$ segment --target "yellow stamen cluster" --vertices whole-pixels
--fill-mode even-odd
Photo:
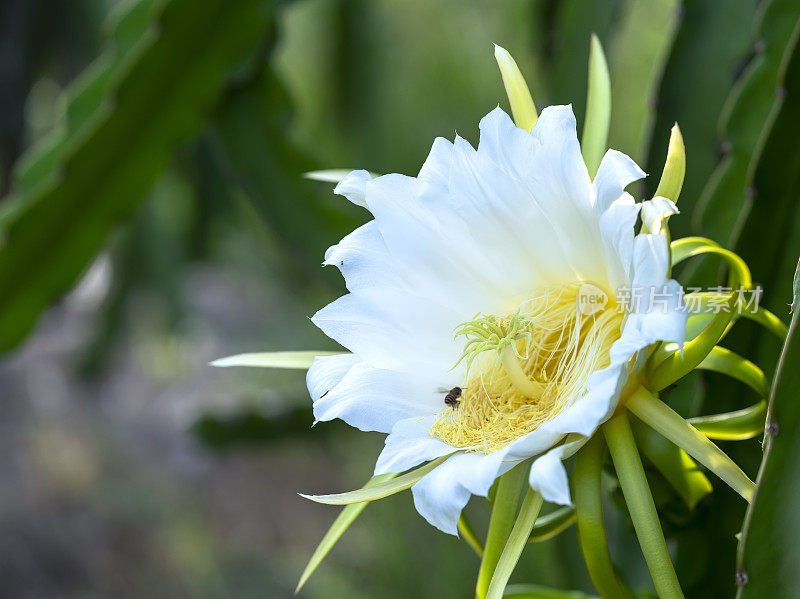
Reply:
[[[579,285],[567,285],[555,290],[551,290],[523,303],[510,316],[480,315],[456,328],[456,335],[466,337],[464,353],[460,361],[466,361],[468,382],[464,387],[458,408],[444,408],[431,430],[432,434],[454,447],[489,453],[534,430],[567,407],[583,393],[589,374],[608,365],[610,345],[620,336],[623,314],[611,306],[587,316],[578,307]]]

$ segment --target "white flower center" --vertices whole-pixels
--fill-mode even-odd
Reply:
[[[548,290],[520,305],[513,313],[503,316],[479,314],[476,318],[459,326],[455,332],[457,337],[463,336],[467,340],[461,360],[467,363],[467,378],[457,404],[443,408],[430,432],[453,447],[490,453],[533,431],[558,414],[584,393],[588,376],[609,364],[609,348],[620,337],[623,315],[613,303],[591,301],[591,309],[587,309],[586,288],[602,293],[597,287],[583,283],[566,285],[554,290]]]

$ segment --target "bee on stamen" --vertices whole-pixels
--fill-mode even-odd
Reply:
[[[444,400],[445,405],[450,406],[454,411],[460,404],[460,398],[462,394],[462,389],[459,387],[454,387],[446,393]]]

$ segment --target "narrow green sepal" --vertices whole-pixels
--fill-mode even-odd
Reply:
[[[752,499],[754,484],[739,467],[719,448],[661,400],[641,387],[627,399],[626,405],[631,412],[656,431],[677,445],[719,477],[748,502]]]
[[[283,351],[240,354],[218,359],[209,363],[212,367],[253,367],[308,370],[315,357],[338,355],[345,352],[337,352],[317,350],[309,351]]]
[[[410,488],[426,475],[447,460],[453,454],[447,454],[395,478],[381,482],[369,487],[366,486],[358,490],[337,494],[317,495],[299,494],[300,496],[315,502],[333,505],[344,505],[380,499]]]
[[[514,121],[517,127],[529,132],[538,120],[537,111],[526,82],[514,59],[508,51],[495,44],[495,57],[499,67],[506,92],[509,100]]]
[[[602,474],[605,446],[602,435],[594,434],[576,454],[575,469],[573,476],[573,499],[576,511],[579,543],[591,580],[600,594],[605,597],[627,597],[629,594],[624,583],[619,578],[612,562],[606,532],[602,506]]]
[[[327,169],[323,170],[310,171],[302,174],[303,178],[315,181],[330,183],[338,183],[355,169]],[[378,173],[369,172],[370,176],[373,178],[380,176]]]
[[[687,453],[639,421],[631,419],[631,427],[639,450],[656,468],[666,480],[676,491],[690,509],[694,508],[698,501],[713,491],[710,481]]]
[[[767,397],[769,393],[769,383],[763,371],[752,362],[742,357],[730,350],[716,345],[697,367],[701,369],[714,371],[731,377],[749,386],[762,397]]]
[[[351,504],[344,507],[322,539],[312,555],[302,574],[295,590],[295,595],[299,592],[310,577],[344,533],[360,514],[369,502],[365,501],[359,503]],[[373,477],[366,484],[364,488],[369,488],[393,478],[397,475],[391,473]]]
[[[763,433],[765,424],[767,402],[763,400],[756,404],[740,410],[719,414],[691,418],[687,420],[699,432],[710,439],[723,440],[745,440],[753,438]]]
[[[677,204],[684,180],[686,165],[685,148],[681,132],[677,123],[675,123],[671,130],[670,137],[665,165],[657,188],[654,197],[659,196],[671,200]]]
[[[576,513],[574,507],[565,506],[555,510],[547,515],[541,516],[537,519],[528,541],[533,543],[545,541],[554,537],[566,530],[576,522]]]
[[[465,515],[462,513],[459,517],[457,524],[457,529],[460,536],[473,550],[477,555],[478,557],[482,557],[484,549],[481,541],[474,529]]]
[[[611,115],[611,87],[609,71],[602,46],[597,36],[593,33],[591,37],[591,44],[588,69],[588,83],[587,100],[581,145],[581,149],[590,177],[594,178],[606,149]]]

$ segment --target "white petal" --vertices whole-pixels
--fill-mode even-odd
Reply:
[[[478,153],[491,159],[501,168],[519,180],[524,180],[530,167],[534,155],[540,146],[540,142],[531,134],[517,127],[508,115],[501,108],[497,107],[480,121],[480,140],[478,148]]]
[[[351,172],[340,181],[334,189],[334,193],[345,196],[350,201],[358,206],[367,207],[365,199],[365,191],[366,183],[373,178],[367,170],[356,170]]]
[[[375,475],[390,472],[401,472],[437,457],[453,452],[453,448],[431,435],[430,429],[438,415],[435,414],[424,418],[411,418],[397,422],[386,440],[386,446],[377,461]],[[476,453],[468,453],[466,458],[459,458],[459,462],[466,465],[458,473],[458,483],[475,495],[486,496],[495,479],[520,462],[520,458],[508,458],[504,450],[488,454]]]
[[[583,438],[554,448],[535,460],[532,465],[529,480],[530,487],[540,493],[545,501],[562,505],[572,505],[568,480],[562,461],[573,454],[585,444],[587,439]]]
[[[591,207],[591,182],[581,154],[576,132],[576,124],[571,105],[565,106],[552,106],[544,109],[532,131],[533,136],[542,144],[534,160],[545,168],[531,169],[528,175],[538,178],[540,186],[557,191],[553,195],[560,195],[577,209],[587,209]]]
[[[404,295],[385,288],[369,288],[348,294],[339,298],[319,311],[312,317],[312,321],[329,336],[377,368],[390,369],[411,373],[421,372],[445,373],[454,365],[460,356],[458,347],[452,341],[452,332],[462,319],[450,310],[429,300]]]
[[[452,155],[453,145],[449,140],[439,137],[435,139],[430,152],[418,175],[418,180],[422,181],[428,186],[437,188],[443,191],[447,189],[447,185],[450,177],[450,171],[452,163]]]
[[[426,188],[415,179],[398,175],[385,175],[367,184],[367,202],[389,251],[394,258],[405,267],[410,286],[430,298],[438,298],[463,314],[462,321],[473,317],[477,306],[496,305],[504,296],[491,279],[495,267],[487,260],[484,250],[475,242],[467,225],[456,207],[448,205],[448,198],[437,194],[435,198],[422,195]]]
[[[457,522],[460,514],[470,497],[470,491],[463,487],[458,480],[461,473],[474,459],[475,454],[457,453],[424,477],[412,487],[412,492],[415,506],[418,512],[431,524],[440,530],[449,534],[457,535]]]
[[[689,315],[683,303],[681,286],[675,280],[668,280],[662,285],[657,285],[649,287],[637,287],[637,290],[642,289],[648,298],[639,305],[637,312],[630,314],[625,325],[626,330],[636,330],[638,334],[648,345],[657,341],[668,341],[678,343],[681,347],[685,339],[686,325]],[[657,299],[652,302],[648,299],[651,295]]]
[[[335,265],[345,278],[347,289],[351,291],[374,287],[408,288],[399,273],[400,267],[389,253],[375,221],[370,221],[343,238],[338,244],[331,247],[326,251],[324,265]]]
[[[642,221],[649,232],[655,234],[660,233],[663,225],[670,216],[680,213],[674,202],[664,197],[657,196],[650,200],[642,203]]]
[[[564,255],[569,246],[564,243],[563,251],[553,251],[562,242],[557,231],[547,224],[547,217],[533,199],[530,191],[521,180],[512,177],[500,168],[488,153],[476,152],[465,140],[457,137],[454,147],[454,164],[449,185],[451,203],[455,202],[450,210],[466,223],[469,238],[488,260],[489,285],[504,290],[507,298],[528,294],[532,289],[576,276]]]
[[[639,213],[640,204],[635,203],[631,195],[624,192],[620,197],[611,204],[600,216],[600,228],[604,243],[606,259],[609,275],[610,290],[616,290],[622,286],[626,286],[631,279],[631,271],[633,256],[634,234],[634,226]]]
[[[351,367],[338,383],[329,392],[315,399],[313,409],[316,421],[327,421],[338,418],[361,430],[389,433],[398,421],[414,417],[435,413],[442,407],[442,396],[436,383],[418,376],[412,377],[392,370],[376,369],[363,362],[359,362]]]
[[[558,236],[558,244],[565,258],[576,275],[576,280],[589,281],[608,287],[608,270],[605,263],[597,212],[593,204],[593,191],[587,170],[582,158],[575,130],[575,119],[570,106],[549,107],[544,110],[532,132],[541,144],[528,172],[526,183],[549,225]],[[547,241],[534,240],[542,245]]]
[[[616,150],[608,150],[604,156],[599,167],[593,183],[595,191],[595,200],[597,208],[602,212],[608,208],[614,202],[621,197],[625,189],[629,184],[646,176],[643,170],[628,156]]]
[[[312,364],[307,373],[306,381],[312,401],[316,402],[319,398],[328,393],[338,384],[349,370],[357,363],[361,362],[360,358],[352,354],[339,354],[341,355],[317,357],[313,360]]]
[[[663,284],[666,279],[669,265],[669,253],[668,242],[663,235],[641,234],[634,239],[634,249],[633,262],[634,268],[633,285],[640,287]]]
[[[685,337],[685,330],[688,313],[685,309],[682,288],[676,281],[666,278],[669,261],[668,241],[664,235],[645,235],[639,234],[634,241],[634,275],[630,292],[634,313],[629,316],[624,329],[635,329],[649,344],[659,340],[671,341],[682,344]]]
[[[385,446],[378,459],[375,468],[375,475],[403,472],[422,463],[453,452],[453,448],[430,434],[430,430],[435,420],[435,415],[422,418],[414,417],[398,421],[392,429],[385,442]]]

